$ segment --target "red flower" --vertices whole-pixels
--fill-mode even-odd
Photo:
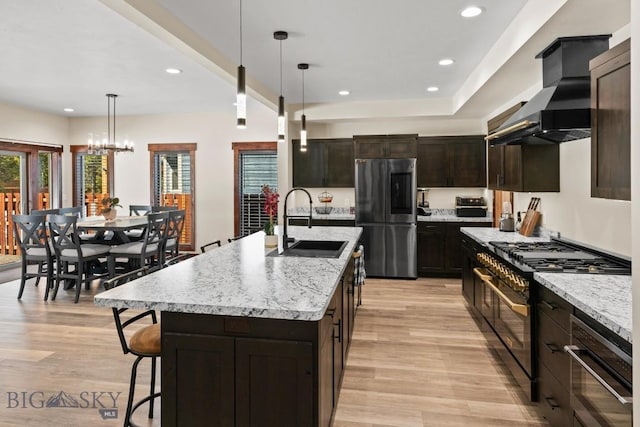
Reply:
[[[269,234],[273,234],[274,217],[277,217],[277,213],[279,198],[279,194],[273,192],[268,185],[262,185],[262,191],[265,197],[264,207],[264,211],[269,217],[269,222],[265,226],[265,231]]]

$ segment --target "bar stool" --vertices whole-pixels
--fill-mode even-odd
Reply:
[[[128,308],[112,308],[113,312],[116,328],[124,354],[131,353],[137,357],[132,366],[128,401],[124,423],[124,427],[136,426],[131,420],[132,414],[143,404],[149,401],[149,409],[148,418],[153,418],[155,398],[160,397],[161,393],[155,391],[156,359],[161,356],[161,331],[155,311],[149,310],[126,319],[120,317]],[[133,403],[138,364],[145,358],[151,358],[151,382],[149,395],[135,403]],[[110,289],[136,279],[146,274],[150,270],[145,267],[118,276],[104,282],[104,288]],[[124,331],[127,327],[138,322],[145,317],[150,317],[152,323],[136,331],[127,343]]]

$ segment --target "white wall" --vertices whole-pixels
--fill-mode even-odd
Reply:
[[[18,106],[0,103],[0,139],[7,140],[14,140],[55,145],[62,145],[67,142],[69,125],[69,119],[63,116],[56,115],[29,110]]]
[[[590,139],[583,139],[560,144],[560,193],[514,193],[514,211],[525,211],[531,197],[541,197],[539,210],[542,214],[541,224],[551,230],[560,231],[562,236],[631,257],[631,202],[595,198],[591,198],[591,146]]]
[[[148,204],[150,200],[150,159],[147,143],[197,143],[195,166],[196,245],[219,239],[225,240],[234,234],[233,223],[233,157],[232,142],[246,141],[250,142],[275,140],[276,114],[256,103],[255,109],[248,111],[248,127],[244,131],[235,128],[235,111],[218,113],[206,112],[170,115],[117,116],[117,135],[126,135],[135,141],[135,153],[116,153],[114,194],[121,199],[121,203],[126,209],[129,204]],[[86,144],[88,132],[101,132],[106,129],[106,118],[77,118],[70,121],[69,143],[80,145]],[[66,172],[63,185],[66,204],[71,204],[71,165],[69,155],[63,167]]]

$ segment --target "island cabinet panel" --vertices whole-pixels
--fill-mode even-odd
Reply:
[[[281,425],[282,420],[288,420],[293,426],[313,426],[313,346],[311,342],[282,341],[238,338],[236,342],[236,426],[254,426],[261,425],[270,426]]]
[[[418,138],[417,155],[417,186],[422,187],[486,187],[486,143],[482,135],[469,136],[425,137]]]
[[[225,426],[286,425],[327,427],[332,425],[341,386],[355,312],[353,297],[353,274],[354,262],[351,258],[324,315],[319,321],[303,321],[162,312],[162,426]]]
[[[234,424],[235,416],[234,389],[234,338],[181,333],[165,334],[162,344],[163,352],[161,365],[163,370],[162,391],[162,424],[180,426],[229,426]]]
[[[631,119],[630,86],[630,39],[603,53],[590,61],[591,79],[591,196],[595,197],[613,199],[630,200],[631,193],[630,128]]]
[[[353,137],[354,145],[355,158],[359,159],[378,158],[415,158],[417,155],[417,134],[405,134],[401,135],[358,135]]]

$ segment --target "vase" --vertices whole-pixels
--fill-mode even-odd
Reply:
[[[277,247],[278,245],[278,236],[276,235],[265,235],[265,247],[270,248]]]
[[[117,211],[115,208],[111,208],[108,212],[104,212],[103,215],[106,221],[113,221],[115,220],[117,215]]]

